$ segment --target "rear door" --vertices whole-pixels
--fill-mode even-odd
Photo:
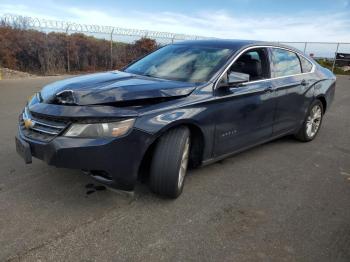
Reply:
[[[302,69],[300,60],[297,54],[289,50],[275,47],[277,48],[270,48],[270,54],[272,73],[272,84],[276,97],[276,109],[273,130],[273,134],[277,135],[289,132],[296,129],[300,126],[300,122],[305,114],[305,93],[308,88],[309,83],[304,74],[302,74]]]

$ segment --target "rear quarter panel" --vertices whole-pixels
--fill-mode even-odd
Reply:
[[[325,98],[327,107],[326,110],[330,107],[334,99],[336,83],[336,76],[329,70],[318,65],[317,68],[317,73],[320,80],[315,84],[314,89],[314,98],[323,97]]]

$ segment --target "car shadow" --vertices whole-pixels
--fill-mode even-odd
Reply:
[[[188,175],[195,179],[199,176],[204,172],[211,169],[216,166],[229,165],[234,165],[233,160],[238,160],[244,158],[249,157],[250,154],[260,154],[258,153],[264,154],[266,149],[276,146],[291,145],[303,144],[298,141],[291,135],[289,135],[262,144],[251,148],[218,161],[208,165],[202,166],[192,169],[188,170]],[[146,180],[142,182],[138,182],[135,188],[135,194],[138,198],[146,195],[151,196],[162,199],[166,201],[170,199],[157,196],[151,192],[148,186],[148,181]]]
[[[36,189],[32,191],[28,190],[23,190],[22,193],[28,192],[26,198],[33,198],[38,196],[37,192],[41,192],[42,199],[40,200],[45,202],[45,198],[48,202],[59,201],[56,196],[64,202],[68,201],[71,206],[74,202],[73,199],[75,199],[78,205],[82,204],[82,199],[84,199],[84,205],[86,205],[90,202],[94,205],[96,204],[95,200],[110,202],[112,198],[123,199],[128,202],[136,200],[141,197],[159,198],[149,190],[147,180],[140,182],[138,182],[133,192],[127,192],[106,187],[82,172],[78,170],[73,170],[57,168],[48,166],[40,161],[35,161],[34,173],[45,173],[45,175],[36,175],[35,183],[30,186]],[[224,159],[209,165],[189,170],[189,175],[196,177],[192,179],[196,179],[197,175],[216,165],[233,165],[232,160],[239,161],[240,158],[245,157],[249,157],[249,154],[257,154],[272,146],[280,146],[284,144],[293,144],[300,143],[291,136],[286,136],[255,147]],[[168,200],[166,198],[161,198],[160,199]]]

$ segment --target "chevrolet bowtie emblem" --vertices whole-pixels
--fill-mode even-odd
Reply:
[[[24,125],[26,129],[32,128],[34,126],[34,122],[30,119],[25,119],[24,121]]]

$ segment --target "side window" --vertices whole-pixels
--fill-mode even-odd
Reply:
[[[249,75],[249,81],[254,81],[263,79],[270,78],[270,71],[267,52],[266,48],[256,48],[258,49],[253,49],[246,52],[239,57],[231,67],[228,72],[234,72],[241,73]]]
[[[301,62],[302,68],[303,73],[306,73],[311,72],[313,65],[312,63],[302,56],[299,56]]]
[[[274,77],[279,77],[297,74],[299,74],[302,72],[301,69],[300,61],[297,55],[293,52],[288,51],[283,49],[273,48],[272,51],[272,60],[274,68]]]

